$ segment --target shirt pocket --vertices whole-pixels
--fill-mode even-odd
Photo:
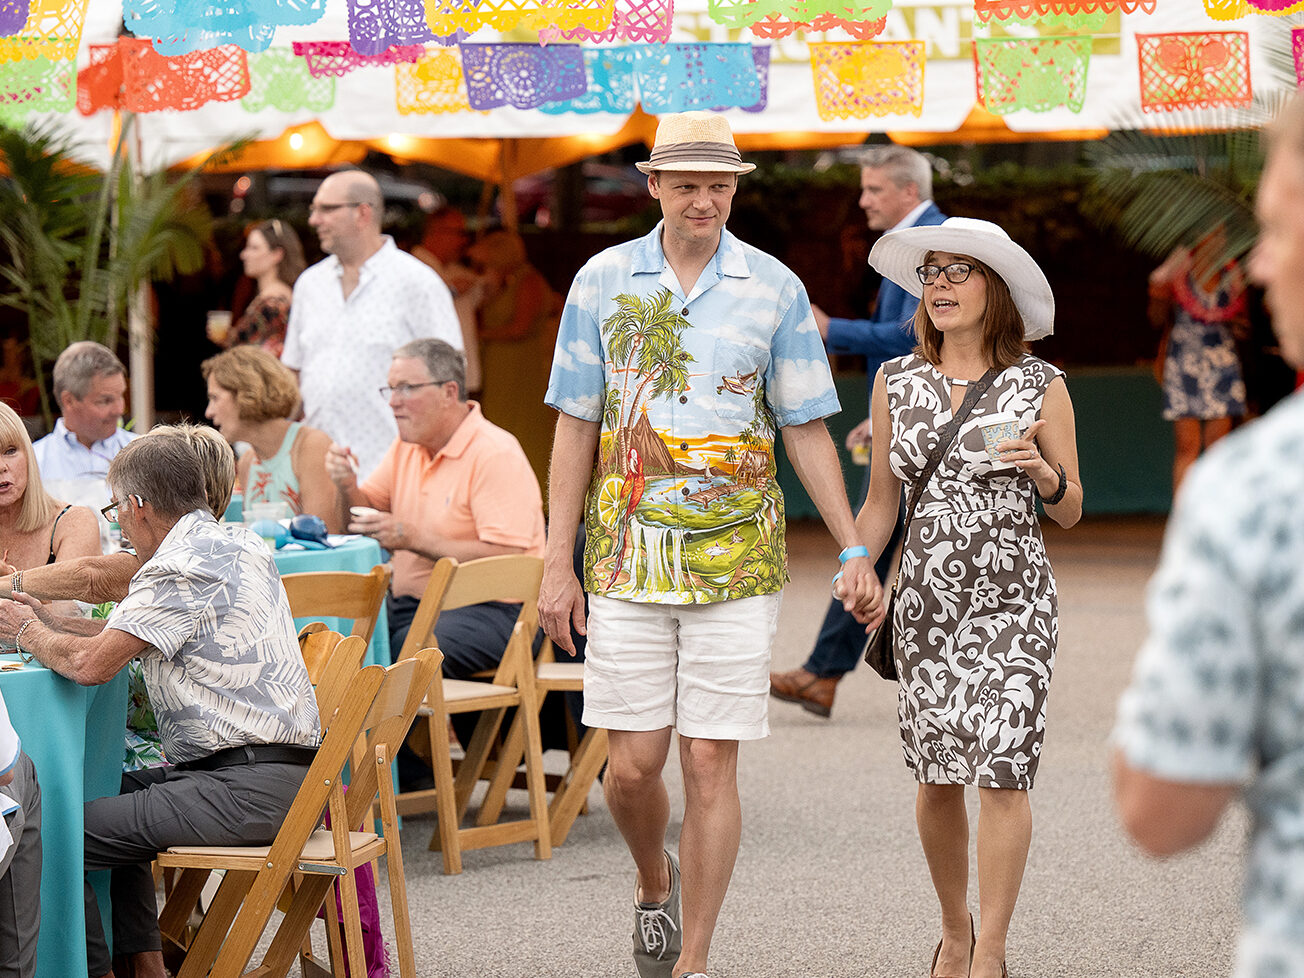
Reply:
[[[717,415],[723,420],[736,423],[739,429],[747,426],[756,416],[756,394],[763,388],[765,375],[770,361],[770,350],[768,346],[734,339],[719,338],[715,342],[712,354],[710,381]]]

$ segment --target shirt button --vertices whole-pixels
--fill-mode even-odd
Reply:
[[[681,317],[687,318],[689,314],[689,310],[685,307],[681,312]]]
[[[684,395],[682,395],[678,398],[681,404],[687,403],[688,398]]]
[[[687,496],[690,492],[689,486],[684,486],[681,491],[682,495]]]
[[[681,442],[681,450],[685,451],[689,448],[686,442]]]

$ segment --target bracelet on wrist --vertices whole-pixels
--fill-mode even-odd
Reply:
[[[866,547],[862,545],[858,545],[845,548],[839,553],[839,560],[840,564],[845,564],[847,560],[857,558],[868,558],[869,555]]]
[[[22,637],[25,631],[32,625],[37,622],[37,618],[33,617],[26,620],[20,625],[15,634],[14,644],[20,656],[24,662],[31,662],[33,658],[32,653],[24,650],[21,644]]]
[[[1039,499],[1046,505],[1054,505],[1060,502],[1065,496],[1067,489],[1067,476],[1062,462],[1058,467],[1058,485],[1056,490],[1050,497],[1042,496],[1039,487],[1036,491]]]
[[[22,570],[16,570],[11,578],[11,594],[17,594],[22,593]]]

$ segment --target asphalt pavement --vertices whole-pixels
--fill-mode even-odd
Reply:
[[[1157,559],[1163,523],[1154,519],[1088,520],[1070,532],[1047,526],[1047,546],[1059,586],[1061,643],[1050,696],[1044,753],[1032,798],[1034,838],[1020,901],[1010,932],[1008,965],[1011,978],[1166,978],[1226,975],[1231,968],[1245,823],[1238,809],[1197,852],[1160,863],[1143,857],[1123,838],[1111,809],[1107,743],[1116,703],[1144,633],[1143,594]],[[766,976],[925,978],[939,931],[939,916],[913,823],[914,781],[902,762],[896,729],[895,688],[862,667],[842,682],[829,720],[772,699],[770,738],[743,746],[739,763],[745,827],[737,866],[716,934],[711,963],[711,978]],[[622,841],[595,786],[590,809],[549,861],[534,861],[529,843],[466,853],[461,876],[442,876],[438,854],[426,850],[433,823],[420,817],[405,820],[403,843],[419,975],[429,978],[524,978],[528,976],[635,976],[630,954],[633,871]],[[803,663],[823,615],[837,547],[818,525],[800,524],[790,528],[791,583],[785,594],[774,658],[776,669]],[[672,801],[671,841],[678,835],[682,797],[674,751],[667,769]],[[976,868],[971,874],[971,907],[977,908]],[[560,754],[547,756],[550,770],[565,764]],[[513,792],[511,804],[523,810],[524,793]]]

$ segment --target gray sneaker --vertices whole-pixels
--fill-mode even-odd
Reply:
[[[633,956],[640,978],[671,978],[673,965],[678,958],[682,945],[680,930],[680,874],[677,859],[672,853],[666,851],[670,872],[670,891],[664,902],[658,903],[639,902],[635,893],[635,919],[633,937]]]

